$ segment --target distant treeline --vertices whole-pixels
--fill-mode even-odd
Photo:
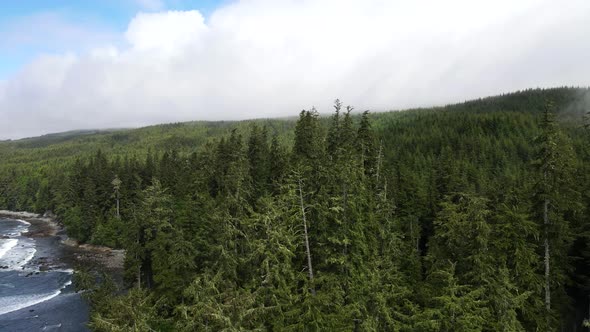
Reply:
[[[589,89],[561,88],[525,91],[438,108],[374,114],[356,114],[336,100],[332,116],[321,118],[315,110],[301,111],[298,119],[224,123],[187,123],[92,134],[59,136],[0,143],[0,208],[56,212],[71,236],[81,241],[126,249],[126,290],[122,294],[106,277],[96,286],[91,276],[79,274],[77,278],[93,305],[91,327],[98,331],[236,331],[240,330],[309,331],[569,331],[580,330],[588,312],[590,288],[590,134],[583,125],[590,95]]]

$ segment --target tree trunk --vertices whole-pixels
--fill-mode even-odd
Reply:
[[[377,157],[376,170],[376,181],[377,185],[379,183],[380,171],[380,170],[382,155],[383,142],[381,139]]]
[[[303,198],[302,193],[302,189],[301,178],[298,179],[299,191],[300,205],[301,211],[304,230],[304,237],[305,243],[306,253],[308,264],[308,273],[311,286],[312,295],[315,295],[315,289],[313,285],[313,272],[311,255],[309,242],[307,226],[306,217]]]
[[[549,199],[546,198],[544,201],[544,209],[543,213],[544,225],[544,251],[545,279],[545,307],[547,312],[546,317],[547,331],[552,331],[549,325],[550,319],[551,302],[550,283],[550,257],[549,234],[549,217],[548,215]]]
[[[141,261],[139,255],[136,250],[136,254],[135,256],[137,263],[138,261],[137,276],[137,285],[138,289],[141,289]],[[138,231],[137,240],[137,246],[139,246],[140,238],[139,232]]]
[[[120,204],[119,195],[117,192],[116,208],[116,210],[117,218],[120,219]]]

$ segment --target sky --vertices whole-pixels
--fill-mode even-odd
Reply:
[[[322,114],[329,114],[334,99],[338,98],[360,110],[380,111],[440,105],[529,88],[590,85],[590,0],[497,0],[493,1],[451,0],[240,0],[132,0],[68,1],[21,0],[0,2],[0,139],[14,139],[70,130],[130,127],[193,120],[231,120],[291,116],[315,106]]]

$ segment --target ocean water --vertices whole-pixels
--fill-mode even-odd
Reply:
[[[30,223],[22,220],[5,220],[0,221],[0,236],[3,237],[0,241],[0,269],[13,271],[24,270],[26,264],[30,262],[36,252],[34,240],[23,236],[21,234],[27,232],[30,225]]]
[[[79,294],[75,293],[71,284],[73,271],[59,261],[60,244],[58,238],[29,238],[24,235],[32,225],[28,222],[16,219],[0,219],[0,331],[87,331],[85,324],[88,318],[88,309],[86,304]]]

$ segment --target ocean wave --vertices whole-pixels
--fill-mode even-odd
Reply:
[[[43,327],[42,331],[45,331],[58,330],[62,327],[62,323],[58,323],[60,324],[48,325]]]
[[[27,254],[23,256],[23,259],[18,262],[15,266],[19,268],[21,268],[29,262],[30,262],[35,255],[35,254],[37,250],[34,248],[27,248],[26,253]]]
[[[10,250],[17,244],[18,240],[16,239],[0,239],[0,259]]]
[[[16,231],[17,235],[15,236],[20,236],[24,233],[28,232],[31,225],[29,222],[23,220],[17,219],[17,221],[21,224],[16,227]]]
[[[16,296],[0,297],[0,315],[19,310],[39,303],[47,301],[57,296],[61,293],[61,289],[50,293],[40,294],[20,296]]]
[[[5,230],[3,234],[0,235],[4,235],[10,237],[18,237],[22,235],[24,233],[28,232],[31,225],[32,224],[24,220],[18,219],[3,219],[4,222],[11,223],[11,225],[13,225],[10,230],[6,231]],[[17,222],[18,224],[14,223]]]
[[[60,272],[70,274],[70,275],[74,273],[74,270],[70,268],[66,268],[68,269],[53,269],[50,271],[56,272]]]
[[[17,221],[27,226],[30,226],[31,224],[31,223],[24,220],[18,219],[16,219]]]
[[[28,262],[32,260],[36,252],[34,240],[26,238],[21,238],[19,239],[4,239],[9,243],[4,247],[3,245],[2,248],[8,248],[5,250],[0,248],[0,266],[2,266],[9,270],[18,270],[23,268]]]
[[[56,297],[62,293],[62,291],[72,284],[72,280],[68,279],[67,281],[63,283],[59,289],[52,292],[49,292],[37,294],[15,295],[10,296],[0,297],[0,316],[7,313],[15,311],[35,305],[43,302],[48,301]]]

